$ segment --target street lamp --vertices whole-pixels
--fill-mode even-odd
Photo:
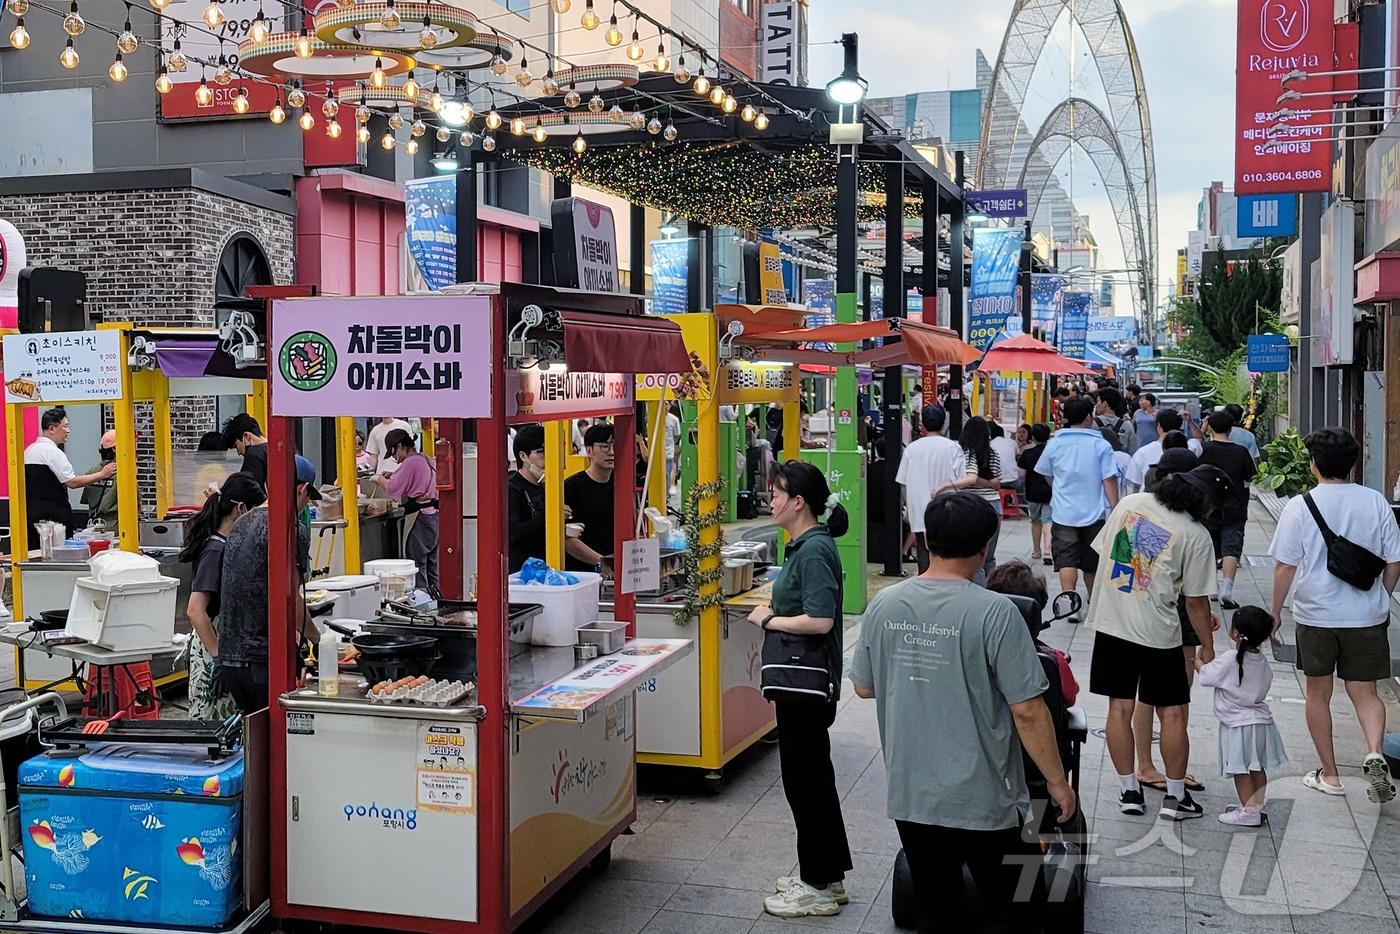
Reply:
[[[682,231],[674,216],[671,216],[666,218],[660,226],[659,231],[666,239],[670,239],[678,235]]]
[[[457,152],[454,148],[453,150],[435,155],[432,160],[432,164],[435,170],[441,173],[448,173],[457,171],[459,167],[459,160]]]
[[[868,90],[868,81],[860,75],[857,67],[858,55],[858,38],[856,33],[844,33],[841,40],[844,51],[844,66],[841,75],[829,82],[826,88],[828,97],[834,102],[840,105],[854,105],[863,101]]]

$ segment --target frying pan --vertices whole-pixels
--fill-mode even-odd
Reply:
[[[411,656],[427,656],[435,649],[438,640],[434,637],[392,633],[356,633],[347,627],[335,623],[327,622],[327,627],[336,632],[350,637],[351,644],[363,657],[392,656],[400,657]]]

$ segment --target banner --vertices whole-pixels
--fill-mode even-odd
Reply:
[[[1129,316],[1093,315],[1088,320],[1087,342],[1091,343],[1108,344],[1120,341],[1137,341],[1137,319]]]
[[[1285,90],[1280,78],[1292,71],[1331,71],[1334,63],[1333,0],[1239,0],[1236,75],[1236,180],[1234,188],[1237,195],[1282,192],[1327,191],[1331,189],[1332,147],[1331,109],[1328,96],[1305,97],[1279,105],[1278,98],[1286,89],[1304,93],[1332,91],[1332,77],[1318,77],[1291,82]],[[1280,128],[1270,129],[1279,123],[1281,105],[1294,111]]]
[[[804,301],[809,313],[804,320],[804,327],[814,327],[836,323],[835,310],[835,279],[830,279],[807,280],[803,283]],[[814,349],[825,350],[834,350],[834,345],[828,342],[816,342],[811,345]]]
[[[410,254],[429,289],[436,291],[456,282],[455,175],[409,181],[405,185],[405,210],[407,239]]]
[[[1023,231],[1018,228],[978,228],[973,231],[973,246],[967,342],[980,351],[988,349],[997,335],[1006,325],[1008,318],[1018,311],[1016,299]]]
[[[1186,256],[1186,271],[1189,276],[1200,276],[1202,272],[1203,256],[1205,237],[1204,231],[1199,230],[1188,231],[1188,244]]]
[[[1086,292],[1066,291],[1063,296],[1063,303],[1058,344],[1060,352],[1071,359],[1084,360],[1087,350],[1087,334],[1090,315],[1093,304],[1093,294]]]
[[[1321,245],[1317,276],[1318,301],[1314,302],[1311,311],[1311,334],[1319,341],[1314,350],[1314,365],[1334,366],[1352,364],[1354,354],[1354,320],[1355,275],[1353,270],[1355,243],[1355,203],[1339,200],[1330,205],[1322,215],[1320,236]]]
[[[1032,320],[1033,328],[1038,329],[1047,343],[1055,344],[1056,324],[1062,311],[1063,297],[1068,281],[1065,276],[1054,274],[1033,274],[1032,279]]]
[[[760,82],[792,86],[799,85],[798,67],[799,63],[798,6],[796,0],[771,0],[761,6]]]
[[[657,240],[650,243],[653,297],[650,310],[652,314],[680,314],[688,311],[688,240]]]
[[[786,305],[788,299],[783,272],[783,264],[777,242],[761,241],[758,245],[761,304],[781,306]]]

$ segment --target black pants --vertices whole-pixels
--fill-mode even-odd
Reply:
[[[929,554],[926,543],[926,534],[922,532],[915,533],[917,566],[920,574],[926,571],[929,565]]]
[[[778,702],[776,708],[780,761],[784,790],[796,824],[800,878],[809,885],[822,887],[841,880],[852,865],[830,753],[829,728],[835,719],[837,704]]]
[[[215,686],[216,694],[227,694],[232,697],[241,713],[250,714],[268,707],[268,670],[266,665],[255,665],[248,667],[235,667],[221,666],[217,668],[218,680]]]
[[[910,868],[918,911],[918,934],[985,929],[989,931],[1030,932],[1039,930],[1037,915],[1045,900],[1040,871],[1040,851],[1037,842],[1025,839],[1021,827],[990,831],[980,831],[895,821]],[[963,895],[963,864],[971,871],[984,910],[975,920],[968,915]]]

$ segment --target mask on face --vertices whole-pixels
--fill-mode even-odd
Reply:
[[[543,467],[538,467],[530,461],[526,461],[525,466],[528,474],[537,482],[542,479],[545,472]]]
[[[115,448],[99,447],[99,453],[102,461],[107,462],[114,461],[116,455]]]

